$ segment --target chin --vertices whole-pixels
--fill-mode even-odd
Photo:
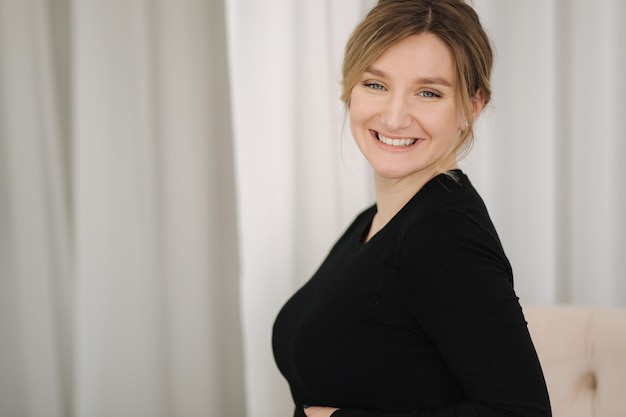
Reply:
[[[375,170],[376,175],[382,179],[394,181],[402,180],[406,179],[423,177],[425,175],[430,175],[430,173],[426,171],[403,171],[395,169],[390,169],[386,170]],[[432,170],[433,174],[436,171]]]
[[[373,166],[375,173],[382,178],[390,180],[399,180],[412,177],[418,178],[422,178],[426,176],[431,177],[435,176],[438,172],[435,164],[428,164],[424,166],[403,166],[397,163],[392,164],[381,164]]]

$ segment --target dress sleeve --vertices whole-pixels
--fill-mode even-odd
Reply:
[[[510,267],[490,222],[483,224],[459,211],[449,210],[435,213],[409,231],[398,259],[406,284],[405,302],[415,319],[431,339],[464,390],[467,400],[444,408],[403,413],[372,413],[358,410],[342,409],[334,413],[332,417],[451,417],[504,416],[543,417],[551,415],[549,400],[544,377],[517,297],[513,289]]]

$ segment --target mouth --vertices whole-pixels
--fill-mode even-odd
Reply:
[[[378,141],[386,145],[402,148],[405,148],[413,145],[418,142],[418,138],[389,138],[373,130],[372,132]]]

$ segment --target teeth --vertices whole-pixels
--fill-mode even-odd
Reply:
[[[404,147],[412,145],[416,142],[417,142],[417,139],[394,139],[388,138],[382,135],[383,134],[378,134],[377,136],[379,141],[380,141],[385,144],[393,146]]]

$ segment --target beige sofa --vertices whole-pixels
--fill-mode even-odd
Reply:
[[[524,311],[544,372],[550,395],[554,417],[626,417],[626,309],[590,307],[558,306],[547,307],[525,306]]]

